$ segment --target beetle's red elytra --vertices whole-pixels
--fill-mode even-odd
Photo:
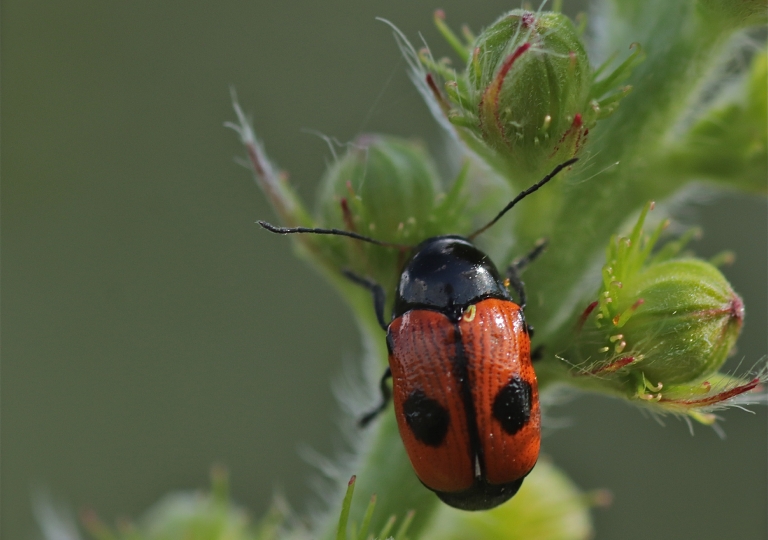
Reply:
[[[390,365],[381,380],[382,404],[361,419],[360,426],[366,426],[385,409],[392,396],[400,435],[415,472],[421,482],[447,504],[463,510],[487,510],[512,498],[536,463],[540,447],[540,408],[536,375],[531,361],[531,329],[524,317],[526,295],[520,272],[543,251],[546,243],[539,243],[528,255],[512,263],[503,278],[489,257],[474,245],[471,241],[499,220],[514,205],[553,178],[559,172],[577,161],[576,157],[556,167],[551,173],[513,199],[494,219],[467,237],[451,235],[428,238],[416,246],[403,246],[383,242],[348,231],[332,229],[282,228],[260,221],[262,227],[279,234],[301,233],[338,235],[412,252],[400,275],[394,306],[389,324],[384,317],[385,293],[379,284],[345,270],[343,274],[372,293],[377,320],[386,334]],[[519,304],[511,299],[509,286],[517,293]],[[387,385],[392,377],[392,391]]]
[[[521,479],[527,475],[536,463],[540,444],[540,416],[536,378],[530,359],[530,342],[520,306],[510,301],[488,298],[473,306],[475,313],[471,321],[463,315],[457,323],[436,310],[412,310],[390,323],[388,334],[392,348],[389,360],[393,381],[395,412],[402,439],[417,476],[444,500],[454,506],[465,507],[473,501],[473,506],[493,503],[509,491],[516,492]],[[467,388],[471,399],[466,399]]]

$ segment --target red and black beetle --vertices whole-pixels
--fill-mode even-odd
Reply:
[[[451,235],[428,238],[415,247],[400,276],[391,322],[384,322],[385,295],[381,285],[347,271],[345,276],[372,292],[378,322],[386,332],[389,366],[381,380],[382,404],[359,421],[363,427],[384,410],[393,395],[399,432],[415,472],[422,483],[448,505],[465,510],[486,510],[500,505],[514,495],[538,459],[540,444],[540,411],[536,376],[531,361],[530,328],[524,319],[525,293],[519,272],[544,250],[542,242],[528,255],[510,265],[504,280],[489,257],[470,242],[508,212],[515,204],[553,178],[558,172],[578,161],[574,158],[556,167],[550,174],[517,196],[490,222],[467,237]],[[341,235],[384,246],[403,248],[354,233],[336,229],[282,228],[260,221],[260,226],[279,234],[302,233]],[[506,287],[510,286],[517,292],[519,304],[513,301]],[[386,381],[392,377],[392,391]]]

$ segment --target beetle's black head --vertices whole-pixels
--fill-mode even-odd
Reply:
[[[510,299],[497,270],[490,258],[465,238],[457,236],[440,236],[425,240],[415,248],[400,277],[393,314],[394,319],[413,309],[429,309],[443,312],[453,319],[457,318],[465,307],[486,298]]]

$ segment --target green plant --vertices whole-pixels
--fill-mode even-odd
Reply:
[[[394,34],[409,64],[412,79],[450,138],[453,154],[463,156],[450,182],[440,178],[428,153],[416,142],[378,135],[363,135],[326,171],[314,214],[305,208],[277,167],[270,162],[236,101],[238,124],[231,124],[246,146],[256,179],[284,226],[333,227],[370,235],[382,241],[409,245],[438,234],[467,234],[496,214],[500,205],[565,160],[576,155],[581,161],[506,217],[477,241],[501,268],[545,236],[551,247],[526,277],[527,288],[534,292],[526,313],[537,329],[536,342],[546,346],[544,358],[535,366],[542,394],[563,384],[627,400],[659,414],[674,414],[706,424],[714,423],[713,409],[753,401],[765,370],[733,377],[718,372],[738,337],[743,317],[743,302],[715,266],[725,258],[709,262],[682,253],[687,235],[657,247],[673,208],[664,202],[677,195],[677,205],[698,181],[751,192],[764,192],[767,160],[766,97],[767,55],[745,45],[745,30],[766,24],[766,3],[756,0],[638,1],[603,0],[596,9],[592,54],[583,43],[584,26],[577,26],[559,12],[511,11],[476,36],[467,30],[456,36],[439,12],[434,21],[454,50],[463,67],[414,49],[396,28]],[[369,531],[394,532],[391,515],[402,524],[396,538],[587,538],[592,532],[587,508],[605,498],[600,494],[582,495],[551,463],[539,463],[511,503],[478,516],[448,509],[416,481],[401,445],[393,416],[386,413],[361,442],[356,457],[344,466],[357,475],[343,502],[311,531],[293,525],[285,511],[273,511],[257,531],[240,525],[228,505],[217,507],[233,527],[224,532],[153,535],[148,527],[118,534],[91,527],[97,538],[366,538]],[[347,267],[384,285],[390,303],[402,261],[399,252],[338,237],[299,235],[292,237],[300,256],[326,276],[352,308],[375,371],[384,368],[388,354],[367,292],[346,281],[340,272]],[[747,69],[733,71],[736,58],[746,59]],[[644,234],[645,221],[655,221],[650,235]],[[353,485],[364,497],[352,498]],[[375,508],[367,498],[377,492]]]
[[[478,242],[501,267],[545,236],[552,247],[525,279],[536,298],[526,309],[548,354],[535,366],[542,393],[562,383],[627,399],[660,414],[677,414],[702,423],[713,423],[715,408],[749,401],[763,374],[731,377],[717,373],[737,339],[743,316],[743,302],[712,263],[680,254],[688,235],[653,252],[670,211],[662,202],[697,180],[752,191],[764,190],[766,149],[765,118],[766,55],[746,52],[739,39],[745,27],[764,23],[764,5],[740,3],[741,12],[708,2],[613,2],[600,3],[594,50],[603,63],[595,68],[581,41],[583,29],[558,12],[511,11],[477,35],[452,33],[441,11],[434,20],[465,67],[454,69],[450,61],[433,58],[428,49],[417,52],[394,26],[395,36],[411,68],[411,77],[464,160],[453,180],[441,185],[434,164],[417,143],[380,136],[362,136],[324,177],[315,217],[305,210],[264,154],[236,103],[238,130],[255,166],[257,180],[286,226],[342,228],[370,235],[382,241],[411,245],[434,234],[466,234],[496,214],[501,200],[508,200],[568,157],[582,158],[570,172],[527,200]],[[391,302],[401,261],[396,250],[326,236],[296,235],[293,239],[301,255],[323,271],[352,307],[370,353],[383,367],[387,355],[366,292],[345,282],[339,271],[346,267],[382,283]],[[386,508],[377,519],[417,510],[409,533],[416,537],[429,529],[439,503],[416,483],[398,443],[393,419],[388,414],[380,423],[355,467],[361,490],[376,493]],[[746,54],[750,67],[723,84],[729,59]],[[659,224],[647,239],[642,228],[647,216]],[[351,516],[362,516],[364,503],[352,504]],[[651,199],[662,203],[649,215]]]

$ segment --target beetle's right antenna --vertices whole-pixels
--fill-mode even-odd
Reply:
[[[307,234],[334,235],[343,236],[367,242],[376,245],[393,248],[400,250],[407,250],[412,248],[413,246],[380,241],[354,232],[337,229],[307,228],[303,227],[288,228],[275,226],[265,221],[259,220],[258,224],[265,229],[276,234]]]
[[[500,211],[498,215],[485,225],[468,236],[467,238],[471,240],[487,230],[493,225],[511,209],[516,204],[530,194],[534,192],[548,182],[561,171],[579,160],[577,158],[573,158],[558,165],[547,175],[541,180],[517,195],[505,208]]]

